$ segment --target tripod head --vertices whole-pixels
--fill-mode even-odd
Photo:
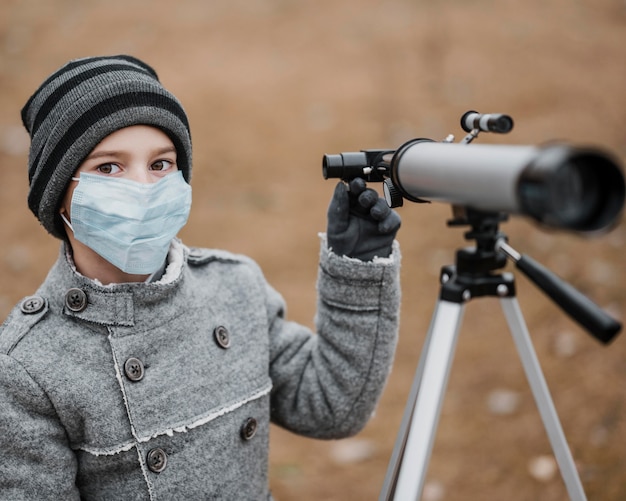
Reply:
[[[456,253],[456,269],[458,274],[471,276],[479,274],[486,274],[506,266],[506,256],[496,251],[496,244],[499,239],[507,237],[499,231],[499,223],[509,220],[505,213],[479,211],[459,206],[453,206],[453,218],[447,222],[448,226],[468,226],[472,228],[464,234],[465,240],[476,240],[476,246],[459,249]]]
[[[507,258],[511,259],[522,272],[566,313],[598,340],[607,345],[620,332],[622,325],[572,286],[531,258],[520,254],[508,244],[506,235],[500,231],[499,224],[509,218],[506,214],[495,212],[484,212],[457,206],[453,206],[454,218],[447,222],[449,226],[468,226],[472,228],[464,234],[466,240],[475,240],[476,246],[457,249],[455,266],[446,266],[442,268],[441,279],[442,283],[441,298],[453,302],[463,302],[477,296],[496,296],[500,297],[515,296],[515,288],[513,276],[507,273],[499,274],[493,273],[507,266]]]

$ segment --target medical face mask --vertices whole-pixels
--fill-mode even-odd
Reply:
[[[182,171],[167,175],[155,183],[142,183],[126,179],[81,173],[71,201],[71,224],[66,222],[73,232],[76,239],[86,245],[119,269],[130,274],[152,274],[163,266],[172,240],[186,223],[189,215],[191,203],[191,188],[184,180]]]

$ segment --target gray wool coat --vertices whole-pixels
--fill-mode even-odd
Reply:
[[[270,421],[302,435],[320,438],[339,438],[357,433],[372,415],[391,367],[397,336],[399,308],[399,251],[396,243],[391,258],[367,263],[336,256],[322,245],[318,282],[317,334],[286,319],[283,299],[265,280],[258,266],[248,258],[220,251],[187,248],[175,240],[165,274],[158,282],[102,286],[76,273],[63,251],[40,289],[14,309],[0,331],[0,500],[169,500],[190,499],[259,500],[271,498],[268,485],[268,442]]]

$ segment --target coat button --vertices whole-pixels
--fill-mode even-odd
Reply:
[[[86,308],[87,304],[87,297],[84,291],[77,288],[73,288],[68,290],[65,297],[65,303],[68,309],[73,312],[77,313],[82,311]]]
[[[31,296],[24,299],[20,305],[21,311],[26,314],[34,314],[40,312],[44,308],[45,304],[44,299],[38,296]]]
[[[166,468],[167,464],[167,455],[163,449],[159,448],[154,448],[149,451],[147,455],[147,465],[150,471],[156,473],[160,473]]]
[[[218,345],[222,348],[226,349],[230,347],[230,335],[228,330],[223,326],[219,326],[214,329],[214,337]]]
[[[256,433],[258,428],[258,424],[256,418],[248,418],[244,423],[241,428],[241,436],[245,441],[250,440],[254,437]]]
[[[143,363],[137,358],[132,357],[125,361],[124,367],[124,371],[126,376],[130,381],[135,382],[141,381],[143,379],[145,372]]]

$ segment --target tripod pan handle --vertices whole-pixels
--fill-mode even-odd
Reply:
[[[522,255],[516,262],[516,267],[541,289],[571,317],[587,330],[598,340],[607,344],[621,331],[621,324],[614,319],[588,298],[572,286],[558,277],[553,273],[528,256]]]

